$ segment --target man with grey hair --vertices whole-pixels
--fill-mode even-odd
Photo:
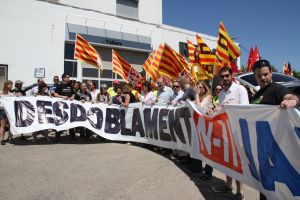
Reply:
[[[174,93],[173,91],[170,87],[166,86],[162,78],[159,78],[157,82],[158,88],[157,97],[158,97],[157,99],[157,103],[160,104],[168,104],[170,100]]]

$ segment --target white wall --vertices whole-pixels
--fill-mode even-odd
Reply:
[[[34,68],[46,68],[46,74],[45,81],[51,84],[53,75],[62,75],[64,67],[65,24],[68,22],[83,25],[87,23],[88,26],[103,28],[103,22],[107,20],[106,28],[114,29],[115,23],[123,25],[122,31],[137,34],[144,35],[152,37],[152,45],[153,49],[157,48],[161,42],[165,42],[172,46],[178,52],[179,42],[184,42],[188,39],[192,41],[196,44],[195,32],[165,25],[161,25],[161,14],[156,15],[151,11],[157,7],[161,7],[161,0],[140,0],[139,5],[139,10],[147,10],[139,14],[142,19],[151,22],[155,21],[156,25],[152,25],[136,21],[128,20],[114,16],[102,14],[98,12],[84,10],[67,6],[63,6],[45,2],[32,0],[13,0],[1,0],[0,5],[1,10],[0,15],[0,45],[0,64],[8,64],[8,79],[14,81],[19,79],[24,81],[26,86],[37,81],[34,77]],[[83,6],[97,6],[100,1],[109,12],[116,9],[112,2],[117,2],[114,0],[91,0],[92,4],[83,3],[87,1],[81,1],[61,0],[60,2],[77,4]],[[200,34],[211,48],[216,48],[216,37]],[[74,14],[80,16],[75,18]],[[119,30],[117,26],[116,30]]]
[[[145,22],[157,24],[162,24],[162,0],[139,0],[139,10],[138,17],[139,15],[139,20]]]
[[[1,46],[0,53],[0,63],[4,64],[8,64],[8,78],[14,81],[18,79],[23,80],[26,85],[35,82],[34,73],[34,68],[46,68],[46,79],[50,81],[54,75],[60,75],[63,71],[64,43],[64,20],[65,16],[61,9],[55,5],[39,2],[16,0],[14,1],[6,0],[1,1],[0,24],[0,42]],[[49,12],[50,9],[54,12]]]
[[[98,11],[115,15],[116,13],[116,0],[59,0],[59,3],[68,5],[80,8],[88,9]]]

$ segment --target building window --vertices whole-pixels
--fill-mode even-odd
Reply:
[[[101,73],[101,78],[111,78],[109,79],[113,78],[112,75],[112,70],[108,69],[103,69],[103,71]]]
[[[2,91],[3,86],[5,81],[7,81],[8,74],[7,76],[8,69],[8,65],[4,65],[0,64],[0,87]]]
[[[72,77],[77,77],[77,62],[76,60],[72,61],[65,60],[64,63],[64,72],[65,74],[69,74]]]
[[[87,77],[98,78],[99,76],[99,70],[95,68],[82,68],[82,75],[83,77]]]
[[[73,44],[66,43],[65,46],[65,59],[74,59],[74,52],[75,46],[74,42]]]
[[[134,19],[138,19],[138,0],[117,0],[116,11],[116,15],[118,16],[130,18]]]

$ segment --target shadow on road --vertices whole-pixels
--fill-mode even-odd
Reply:
[[[213,188],[220,188],[225,185],[225,181],[217,177],[212,177],[211,179],[204,181],[200,179],[200,173],[194,173],[190,171],[187,167],[189,163],[183,164],[178,160],[172,157],[172,150],[167,149],[161,150],[160,148],[150,145],[133,143],[131,144],[137,147],[146,149],[171,161],[180,169],[186,174],[199,190],[205,199],[210,200],[227,200],[234,199],[235,196],[231,193],[217,192]],[[76,144],[80,145],[91,144],[100,143],[98,144],[113,143],[118,143],[125,144],[128,142],[111,141],[100,137],[95,135],[89,138],[84,138],[76,137],[75,141],[70,139],[70,137],[66,134],[60,135],[59,142],[61,144]],[[55,139],[54,141],[55,136],[55,132],[49,133],[49,142],[43,137],[39,136],[34,143],[31,135],[19,136],[14,138],[14,144],[19,146],[34,145],[51,145],[56,144]]]

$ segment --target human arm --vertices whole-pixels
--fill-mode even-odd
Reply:
[[[120,104],[124,107],[128,107],[129,105],[130,99],[130,95],[128,94],[126,94],[125,98],[125,102],[123,102]]]
[[[294,108],[299,106],[299,99],[296,95],[290,94],[286,94],[283,98],[283,100],[280,105],[280,107],[284,109],[289,108]]]

